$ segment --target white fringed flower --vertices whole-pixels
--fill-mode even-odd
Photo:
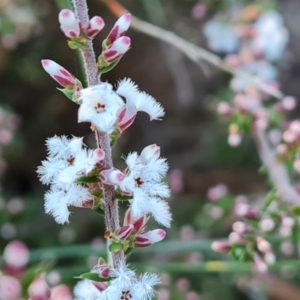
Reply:
[[[168,166],[165,159],[159,157],[160,154],[158,145],[150,145],[143,150],[140,156],[135,152],[130,154],[126,159],[126,163],[128,167],[128,171],[123,181],[119,183],[120,189],[126,192],[132,193],[133,197],[131,201],[131,208],[133,217],[136,218],[146,214],[152,214],[156,221],[168,227],[170,226],[171,217],[168,204],[161,198],[165,198],[169,197],[170,193],[168,186],[163,181],[164,178],[168,169]]]
[[[37,172],[39,175],[41,180],[44,184],[51,185],[50,189],[45,195],[45,208],[46,212],[53,215],[58,223],[64,223],[68,221],[69,214],[68,205],[81,206],[83,202],[94,199],[87,188],[74,182],[77,178],[89,174],[94,168],[99,159],[92,150],[88,150],[84,148],[82,138],[73,137],[72,139],[68,140],[66,136],[59,137],[55,136],[48,139],[46,143],[48,150],[48,159],[43,161],[41,166],[39,166]]]
[[[78,122],[91,122],[96,126],[99,131],[108,133],[112,133],[117,119],[118,114],[124,105],[124,101],[113,90],[112,85],[105,83],[101,83],[101,84],[84,89],[81,90],[80,95],[80,107],[78,111]]]
[[[119,85],[116,92],[120,95],[126,98],[126,105],[134,105],[137,111],[144,111],[150,116],[150,120],[161,120],[159,119],[165,115],[164,110],[160,103],[159,103],[151,96],[144,92],[139,91],[138,87],[131,80],[127,78],[119,82]]]
[[[100,299],[101,293],[93,284],[92,281],[88,280],[89,279],[86,279],[79,281],[76,285],[74,289],[74,300],[95,300]]]

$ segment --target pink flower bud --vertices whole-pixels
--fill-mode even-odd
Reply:
[[[269,218],[264,218],[266,219],[262,219],[260,223],[260,227],[262,231],[267,232],[268,232],[272,231],[275,227],[275,223],[273,219]]]
[[[217,107],[217,112],[222,116],[226,117],[230,117],[232,115],[233,111],[230,105],[226,102],[220,102]]]
[[[286,145],[284,144],[279,144],[276,149],[276,151],[277,155],[283,159],[287,157],[288,153],[288,149]]]
[[[15,278],[10,276],[1,276],[0,279],[0,293],[1,299],[10,300],[19,300],[21,296],[22,291],[20,282]]]
[[[132,214],[130,209],[128,209],[125,214],[124,221],[124,226],[131,224],[134,226],[133,233],[137,233],[141,231],[143,231],[142,230],[146,224],[149,218],[145,215],[137,219],[133,218]]]
[[[76,78],[69,72],[61,66],[55,62],[51,60],[45,59],[47,60],[42,60],[42,65],[45,71],[56,81],[62,86],[66,88],[68,87],[69,88],[74,86],[76,82]]]
[[[131,21],[131,15],[132,14],[128,13],[120,17],[114,25],[112,29],[108,35],[106,39],[107,46],[108,45],[109,45],[116,41],[118,39],[123,36],[128,29],[130,25]]]
[[[99,291],[103,291],[108,288],[108,285],[104,282],[93,282],[93,284]]]
[[[227,194],[228,190],[225,184],[219,184],[209,189],[207,193],[207,196],[210,200],[215,202],[219,200],[224,196]]]
[[[124,180],[125,176],[120,170],[113,168],[105,170],[104,170],[100,172],[100,177],[102,181],[104,184],[117,185],[121,183]]]
[[[81,33],[80,24],[79,20],[77,20],[74,14],[71,10],[67,9],[63,9],[59,14],[59,18],[60,28],[65,35],[66,37],[70,38],[70,39],[79,37]]]
[[[73,298],[72,293],[68,286],[64,285],[58,285],[60,286],[53,287],[51,290],[51,300],[72,300]]]
[[[267,270],[267,266],[265,262],[263,260],[259,254],[255,253],[253,257],[253,261],[255,269],[259,272],[266,272]]]
[[[3,258],[5,263],[9,266],[15,268],[21,268],[25,267],[29,260],[29,251],[27,247],[23,242],[15,240],[16,241],[11,241],[5,248],[3,254]]]
[[[130,225],[126,225],[122,227],[118,230],[117,237],[119,239],[124,240],[128,238],[130,236],[134,229],[134,225],[132,224],[128,224]]]
[[[97,16],[95,16],[89,21],[89,25],[88,27],[85,31],[86,36],[90,39],[96,38],[94,37],[102,30],[105,25],[104,21],[101,17]]]
[[[270,251],[271,252],[268,252],[264,254],[264,258],[265,262],[269,265],[274,264],[276,260],[276,257],[274,253]]]
[[[295,220],[292,218],[288,216],[282,216],[281,218],[281,222],[282,226],[286,227],[290,227],[290,228],[294,227],[295,223]]]
[[[109,266],[105,264],[103,264],[99,265],[101,264],[94,266],[93,271],[98,274],[100,278],[109,278],[110,276],[110,271],[111,271]]]
[[[103,149],[99,148],[98,148],[94,150],[93,155],[98,161],[103,161],[105,157],[105,153]]]
[[[300,134],[300,121],[298,120],[293,121],[290,125],[290,129],[295,135],[299,136]]]
[[[281,103],[284,110],[288,111],[293,110],[296,106],[296,101],[295,97],[288,96],[284,98]]]
[[[35,279],[34,280],[30,285],[28,289],[28,294],[31,300],[50,300],[51,296],[51,292],[49,287],[47,283],[43,278],[40,277]]]
[[[229,242],[225,241],[216,241],[212,243],[211,247],[214,251],[222,253],[227,253],[231,250],[231,246]]]
[[[235,206],[235,211],[238,216],[243,217],[249,219],[256,219],[258,215],[257,211],[256,211],[251,207],[249,205],[242,203],[240,203]]]
[[[285,131],[283,135],[283,139],[286,143],[290,144],[295,142],[297,138],[297,135],[292,130],[289,130]]]
[[[123,37],[121,37],[114,42],[106,49],[102,52],[102,55],[106,63],[110,64],[118,60],[128,51],[131,44],[131,41],[129,37],[125,36]]]
[[[271,246],[269,242],[263,238],[261,237],[257,237],[257,247],[260,252],[265,253],[270,252],[271,250]]]
[[[239,221],[235,222],[232,226],[233,230],[238,233],[241,234],[243,234],[251,231],[251,227],[247,225],[244,222]]]
[[[121,132],[122,132],[132,125],[133,121],[134,122],[137,112],[135,105],[131,104],[128,103],[121,111],[118,116],[117,120],[117,124],[120,131]]]
[[[166,235],[166,233],[164,230],[160,229],[155,229],[157,230],[148,231],[144,233],[137,235],[135,239],[135,246],[138,247],[147,247],[151,245],[164,239]]]
[[[231,234],[230,232],[229,238],[230,244],[234,245],[239,244],[244,244],[246,241],[245,236],[236,232],[232,232]]]
[[[160,147],[155,144],[153,144],[148,146],[143,149],[140,155],[140,157],[143,161],[148,162],[152,160],[157,160],[160,156]]]

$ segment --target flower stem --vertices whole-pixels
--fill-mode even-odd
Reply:
[[[113,186],[109,185],[104,185],[103,191],[104,196],[105,208],[105,219],[106,229],[112,232],[119,228],[119,220],[118,203],[115,197],[115,191]],[[80,50],[81,54],[87,81],[88,86],[96,85],[100,83],[100,78],[98,72],[95,55],[93,47],[92,41],[88,40],[86,43],[88,48],[84,50]],[[110,140],[109,136],[105,133],[101,133],[96,131],[96,136],[97,146],[103,149],[105,153],[105,168],[110,168],[113,166],[111,152],[112,154],[112,150],[110,144]],[[88,27],[89,23],[88,9],[87,5],[86,0],[73,0],[73,3],[76,17],[80,20],[82,27],[84,28]],[[112,257],[113,265],[116,266],[121,262],[125,262],[125,258],[123,252],[119,252],[117,253],[113,253]]]

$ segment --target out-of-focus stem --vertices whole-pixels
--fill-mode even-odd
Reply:
[[[115,198],[115,194],[114,187],[110,185],[104,185],[105,218],[106,229],[112,232],[119,228],[119,220],[118,203]],[[100,83],[100,79],[98,73],[95,55],[92,42],[88,40],[86,43],[88,47],[84,50],[80,51],[84,65],[84,69],[86,74],[86,78],[88,86],[96,85]],[[95,131],[97,144],[98,147],[103,149],[105,153],[105,167],[110,168],[113,166],[111,154],[112,150],[110,144],[110,137],[106,134]],[[76,17],[79,19],[83,28],[87,28],[89,24],[88,8],[87,5],[86,0],[73,0],[73,3]],[[117,253],[113,253],[112,258],[114,266],[125,260],[123,252],[119,252]]]

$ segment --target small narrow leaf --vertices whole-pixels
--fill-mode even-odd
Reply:
[[[120,194],[116,194],[116,199],[123,201],[127,201],[133,199],[133,196],[122,195]]]
[[[106,278],[99,277],[99,275],[97,273],[93,272],[87,272],[89,273],[84,273],[77,277],[74,278],[85,279],[87,279],[98,282],[103,282],[110,281],[111,279],[110,277]]]
[[[68,45],[71,49],[75,50],[80,49],[80,50],[84,50],[88,49],[88,47],[85,43],[73,40],[69,40],[71,41],[68,41]]]
[[[92,183],[96,183],[100,182],[100,179],[95,175],[93,176],[84,176],[80,177],[75,180],[76,183],[86,183],[84,184]]]
[[[99,69],[99,73],[102,74],[106,73],[110,71],[118,64],[120,60],[118,60],[112,63],[108,66],[107,67],[103,67]]]
[[[104,216],[105,213],[103,212],[105,211],[100,208],[94,209],[94,211],[99,215]]]

